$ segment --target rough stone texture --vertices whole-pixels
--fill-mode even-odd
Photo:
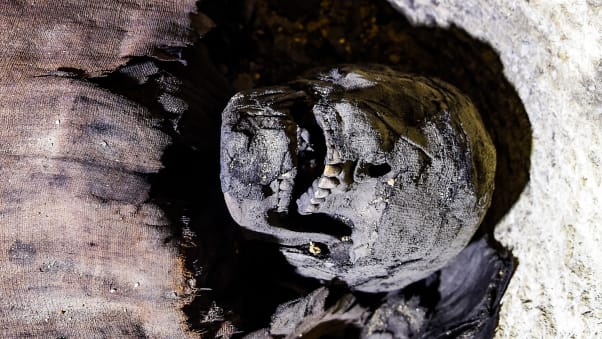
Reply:
[[[0,199],[0,336],[4,338],[42,337],[61,337],[111,338],[122,337],[184,338],[196,335],[187,330],[186,319],[181,308],[186,295],[183,263],[173,242],[165,241],[172,236],[164,212],[149,200],[150,186],[148,178],[161,169],[163,151],[172,140],[160,127],[169,122],[169,113],[161,114],[121,95],[113,93],[88,80],[87,76],[111,72],[134,56],[145,55],[159,56],[161,48],[183,46],[189,42],[189,14],[194,11],[194,1],[58,1],[51,2],[10,1],[0,4]],[[174,111],[175,104],[164,102],[165,111]]]
[[[602,182],[602,2],[598,1],[466,1],[390,0],[393,4],[417,24],[448,26],[456,25],[490,44],[499,52],[507,77],[517,90],[524,104],[533,128],[533,150],[529,184],[511,211],[496,228],[496,236],[502,243],[511,248],[519,263],[503,302],[496,338],[534,337],[583,338],[600,337],[602,333],[602,252],[600,198]]]
[[[601,5],[600,1],[429,1],[392,1],[417,23],[455,24],[493,45],[500,53],[508,77],[516,87],[529,113],[535,131],[530,183],[518,204],[498,227],[497,237],[512,248],[520,263],[506,298],[498,333],[498,337],[600,337],[602,300],[600,283],[601,255],[599,198],[601,150],[600,39]],[[164,298],[158,290],[179,285],[171,282],[167,269],[179,268],[175,253],[163,243],[165,232],[144,226],[162,219],[153,205],[146,205],[137,216],[123,221],[111,206],[133,207],[123,202],[134,196],[141,198],[149,187],[137,181],[138,175],[123,174],[119,182],[127,183],[141,195],[120,191],[120,197],[105,203],[91,200],[103,187],[86,187],[90,184],[116,183],[104,171],[85,169],[73,162],[62,164],[56,159],[14,157],[2,150],[1,247],[0,271],[6,290],[0,291],[0,330],[4,336],[25,335],[17,325],[45,335],[103,336],[138,335],[161,336],[161,319],[175,326],[184,318],[173,308],[177,303]],[[30,84],[18,92],[10,92],[3,86],[17,78],[55,73],[58,67],[78,68],[90,75],[106,73],[127,61],[130,56],[149,53],[167,57],[159,48],[184,45],[189,12],[194,6],[194,1],[6,1],[1,4],[0,91],[11,105],[3,106],[2,112],[32,113],[19,107],[26,95],[46,87]],[[22,139],[35,150],[35,140],[54,155],[66,150],[79,153],[72,141],[53,148],[45,138],[57,131],[72,138],[71,130],[64,123],[59,130],[51,128],[57,119],[41,113],[39,120],[25,122],[16,116],[2,116],[3,134],[7,136],[27,122],[33,136]],[[75,81],[71,89],[114,100],[121,105],[119,111],[140,113],[133,119],[144,126],[141,130],[156,136],[149,154],[139,154],[147,163],[144,167],[152,173],[165,139],[148,125],[148,114],[120,96],[97,91]],[[142,256],[145,260],[122,263],[115,281],[130,282],[133,275],[166,280],[148,295],[122,295],[128,289],[117,289],[111,294],[110,275],[115,266],[104,254]],[[82,278],[79,270],[46,262],[55,255],[80,263],[94,260],[90,266],[74,266],[88,269],[96,276]],[[91,237],[102,242],[103,253],[94,252],[94,246],[78,255],[72,250]],[[58,168],[64,168],[76,184],[65,183],[63,191],[51,187],[62,180],[53,176]],[[95,107],[75,121],[92,122],[101,112]],[[64,36],[67,25],[76,36],[81,28],[98,27],[79,37]],[[60,213],[74,221],[62,225],[54,219]],[[93,151],[93,136],[79,144]],[[126,316],[123,304],[140,306]],[[32,200],[32,205],[15,203],[22,197]],[[26,272],[22,265],[28,264],[40,269]],[[49,80],[63,88],[69,81]],[[19,175],[17,165],[29,168]],[[90,41],[102,42],[101,47],[90,45]],[[79,296],[89,301],[78,306]],[[119,157],[97,159],[102,163]],[[35,197],[45,191],[48,197]],[[50,284],[59,281],[63,288]],[[14,147],[21,155],[24,149]],[[41,286],[51,286],[47,292]],[[84,228],[97,223],[98,227]],[[72,111],[65,109],[51,113]]]

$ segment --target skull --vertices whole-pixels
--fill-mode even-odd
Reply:
[[[330,70],[314,70],[302,78],[286,85],[253,90],[236,94],[223,112],[221,151],[221,181],[225,199],[231,214],[238,224],[277,241],[284,256],[303,275],[326,280],[339,279],[355,290],[370,292],[392,291],[426,277],[454,258],[467,244],[478,227],[491,201],[495,168],[495,150],[476,110],[469,99],[452,86],[438,80],[401,73],[383,66],[344,65]]]

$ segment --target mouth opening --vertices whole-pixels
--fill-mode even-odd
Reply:
[[[324,133],[318,124],[312,111],[313,103],[309,97],[305,96],[294,101],[289,111],[297,126],[296,135],[290,135],[291,142],[297,145],[291,149],[296,149],[295,159],[297,171],[287,212],[280,212],[275,209],[268,212],[268,221],[271,225],[299,232],[323,233],[338,237],[350,236],[351,232],[351,227],[342,221],[327,214],[319,213],[315,204],[310,203],[324,198],[315,198],[316,192],[323,189],[317,186],[324,173],[327,150]]]
[[[297,173],[291,202],[290,211],[298,211],[296,201],[305,193],[309,191],[314,183],[321,175],[324,171],[326,154],[326,143],[323,131],[319,126],[312,111],[313,103],[308,99],[305,100],[299,100],[292,106],[290,111],[293,118],[297,124]]]

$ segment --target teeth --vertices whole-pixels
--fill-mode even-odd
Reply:
[[[281,212],[288,211],[288,201],[284,200],[286,199],[281,199],[278,203],[278,211]]]
[[[310,203],[316,205],[318,205],[324,202],[326,200],[323,198],[316,198],[314,197],[310,199]]]
[[[281,212],[287,211],[291,196],[293,185],[292,181],[288,179],[285,179],[280,182],[279,186],[278,199],[278,211]]]
[[[280,190],[288,191],[292,190],[293,186],[293,184],[288,180],[282,180],[279,186]]]
[[[283,174],[282,174],[281,178],[284,179],[290,179],[292,180],[295,176],[296,172],[293,170],[287,172]]]
[[[342,169],[339,165],[326,165],[323,172],[324,176],[329,177],[335,177],[339,175],[341,173]]]
[[[316,198],[326,198],[330,193],[330,191],[326,189],[318,188],[319,189],[315,191],[314,196]]]
[[[333,149],[332,152],[332,162],[338,163],[339,161],[340,163],[341,157],[339,151],[335,149]]]
[[[301,197],[298,200],[302,202],[306,201],[310,198],[308,194],[308,192],[304,193],[303,193]]]
[[[338,186],[339,182],[336,178],[326,177],[322,177],[319,181],[318,186],[319,188],[328,189],[332,189]]]
[[[336,188],[341,184],[337,177],[342,173],[342,165],[338,163],[333,164],[325,165],[323,175],[313,181],[311,187],[304,193],[301,196],[297,201],[298,209],[300,214],[309,214],[317,212],[330,194],[332,190]],[[292,184],[286,183],[283,181],[281,184],[281,190],[292,190]]]

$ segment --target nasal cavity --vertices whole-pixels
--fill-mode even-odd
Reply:
[[[356,165],[355,174],[356,179],[376,178],[381,177],[387,174],[391,171],[391,166],[386,163],[378,164],[374,164],[365,162],[361,162]]]

